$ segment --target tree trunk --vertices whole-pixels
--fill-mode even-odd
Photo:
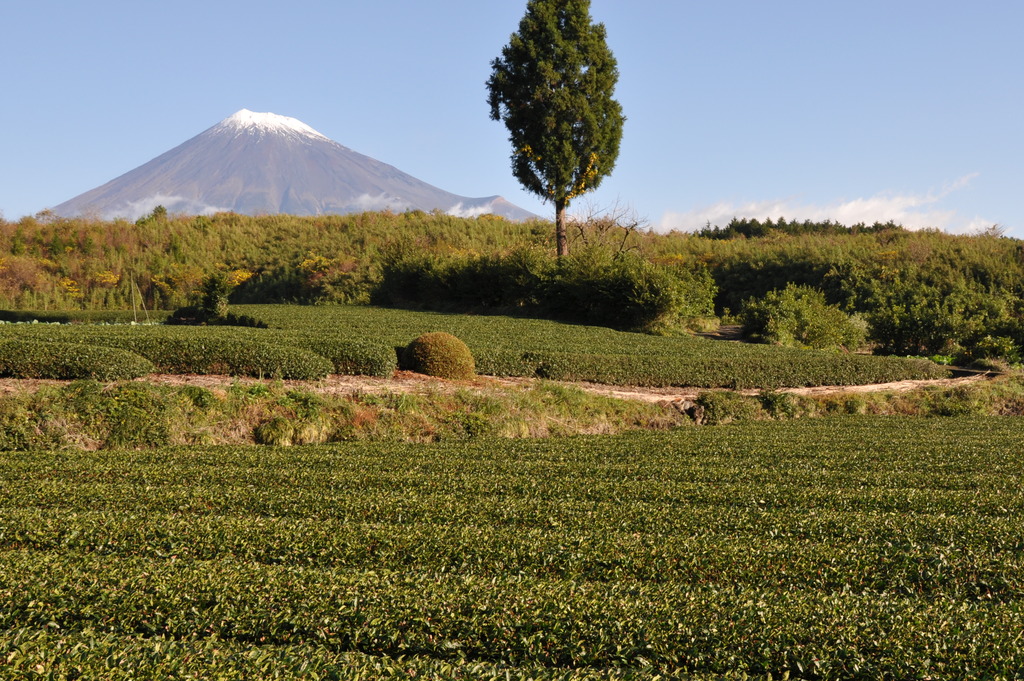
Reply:
[[[556,234],[557,256],[560,258],[568,255],[567,227],[566,226],[566,214],[568,202],[564,201],[556,201]]]

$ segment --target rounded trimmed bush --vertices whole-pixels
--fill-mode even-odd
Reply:
[[[465,380],[474,378],[476,374],[474,358],[465,343],[453,335],[443,332],[433,332],[419,336],[406,347],[403,356],[403,368],[419,373],[446,379]]]

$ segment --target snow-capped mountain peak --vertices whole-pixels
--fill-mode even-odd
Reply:
[[[536,217],[498,197],[470,198],[442,190],[389,165],[346,148],[297,119],[270,113],[258,113],[243,109],[192,138],[127,173],[53,208],[56,215],[83,215],[134,220],[152,211],[158,204],[172,213],[198,214],[231,211],[251,215],[274,214],[308,215],[339,214],[377,210],[438,210],[469,216],[493,212],[516,220]]]
[[[236,130],[238,134],[247,133],[262,136],[268,134],[296,134],[316,138],[327,139],[325,136],[308,125],[297,119],[268,112],[264,113],[253,112],[247,109],[243,109],[220,122],[219,127]]]

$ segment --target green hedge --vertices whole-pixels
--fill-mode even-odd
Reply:
[[[289,334],[281,336],[281,342],[311,351],[329,360],[333,365],[333,373],[348,375],[364,375],[382,377],[391,377],[398,368],[396,351],[394,346],[380,340],[360,339],[348,339],[316,334]]]
[[[38,340],[0,340],[0,376],[16,378],[30,378],[70,380],[88,378],[107,381],[131,379],[151,373],[155,366],[143,357],[129,350],[76,343],[51,342]]]
[[[170,312],[164,310],[140,310],[136,311],[128,310],[0,310],[0,323],[24,323],[95,324],[152,324],[164,322]]]
[[[123,339],[110,339],[119,345],[123,343],[153,362],[157,369],[166,373],[225,374],[303,380],[313,380],[323,378],[332,372],[333,366],[329,360],[309,350],[262,341],[221,338],[198,337],[185,339],[152,337],[136,339],[126,344]]]
[[[0,336],[15,339],[51,340],[129,350],[150,360],[158,371],[169,373],[225,374],[305,380],[321,379],[334,370],[332,362],[310,350],[292,346],[285,334],[258,329],[229,327],[42,325],[12,325],[0,328]]]
[[[715,356],[656,356],[554,352],[529,352],[521,354],[517,363],[508,353],[501,353],[494,364],[509,376],[520,375],[567,381],[587,381],[610,384],[658,387],[681,386],[748,389],[753,388],[881,383],[904,380],[947,377],[949,371],[926,360],[886,358],[863,355],[842,355],[824,352],[793,350],[786,356],[777,352],[741,357]]]

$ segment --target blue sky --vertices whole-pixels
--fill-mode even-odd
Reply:
[[[905,225],[961,232],[997,224],[1024,239],[1024,153],[1023,3],[1016,0],[814,0],[680,0],[592,0],[591,16],[604,24],[621,73],[617,93],[627,118],[617,169],[595,192],[578,199],[572,208],[592,212],[618,205],[657,229],[692,229],[741,217],[837,220],[844,223],[892,219]],[[0,210],[9,221],[35,213],[115,178],[244,108],[295,117],[341,143],[451,192],[468,196],[500,195],[547,217],[553,210],[522,190],[511,175],[505,128],[489,119],[484,84],[496,57],[525,12],[526,0],[237,1],[13,0],[0,9]]]

